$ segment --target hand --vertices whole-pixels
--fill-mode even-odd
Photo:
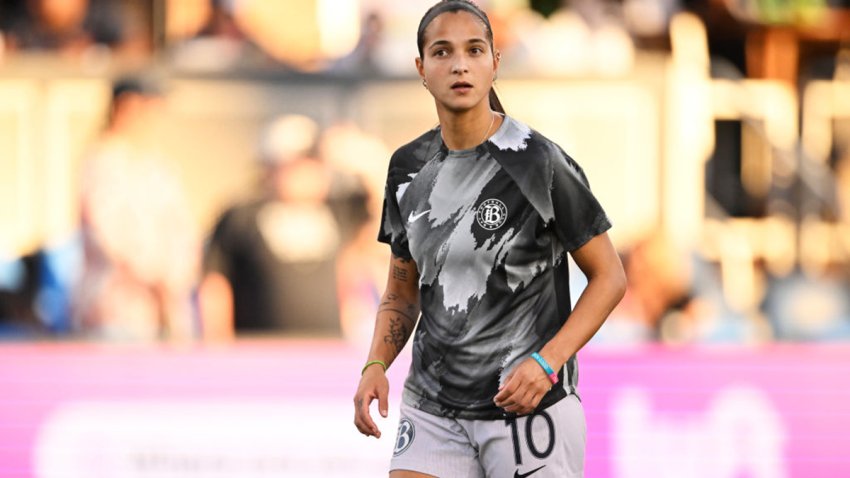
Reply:
[[[378,398],[378,406],[380,415],[385,418],[387,417],[389,384],[382,367],[373,365],[366,368],[361,379],[356,393],[354,398],[355,414],[354,424],[360,432],[367,436],[374,436],[380,439],[381,433],[377,426],[372,419],[369,409],[372,401]]]
[[[545,372],[535,360],[529,357],[512,370],[506,378],[494,399],[495,404],[507,412],[522,415],[532,413],[544,396],[551,389],[552,384]]]

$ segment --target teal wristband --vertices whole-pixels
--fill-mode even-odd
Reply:
[[[559,379],[557,374],[540,354],[535,352],[530,355],[543,369],[546,374],[553,385],[558,383]]]

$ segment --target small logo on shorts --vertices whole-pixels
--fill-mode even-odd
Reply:
[[[478,224],[483,228],[491,231],[499,228],[505,223],[508,213],[507,208],[503,202],[498,199],[487,199],[478,206],[476,216]]]
[[[518,469],[515,471],[514,478],[525,478],[530,476],[545,467],[547,465],[544,465],[537,468],[526,473],[521,474]]]
[[[415,429],[413,423],[404,418],[400,420],[397,438],[393,456],[398,456],[408,449],[415,437]]]

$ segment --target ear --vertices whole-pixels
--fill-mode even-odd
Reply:
[[[499,50],[495,50],[494,53],[493,61],[494,73],[497,72],[500,64],[501,58],[501,53]]]
[[[415,60],[415,64],[420,77],[423,79],[425,79],[423,62],[421,57],[416,57]]]

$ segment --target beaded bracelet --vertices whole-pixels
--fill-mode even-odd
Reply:
[[[364,374],[366,369],[370,366],[376,364],[380,364],[385,372],[386,372],[387,368],[388,368],[385,362],[380,360],[371,360],[373,361],[368,361],[363,367],[361,371],[361,376]]]
[[[557,374],[540,354],[535,352],[530,355],[543,369],[548,376],[549,379],[553,385],[558,383],[559,379]]]

